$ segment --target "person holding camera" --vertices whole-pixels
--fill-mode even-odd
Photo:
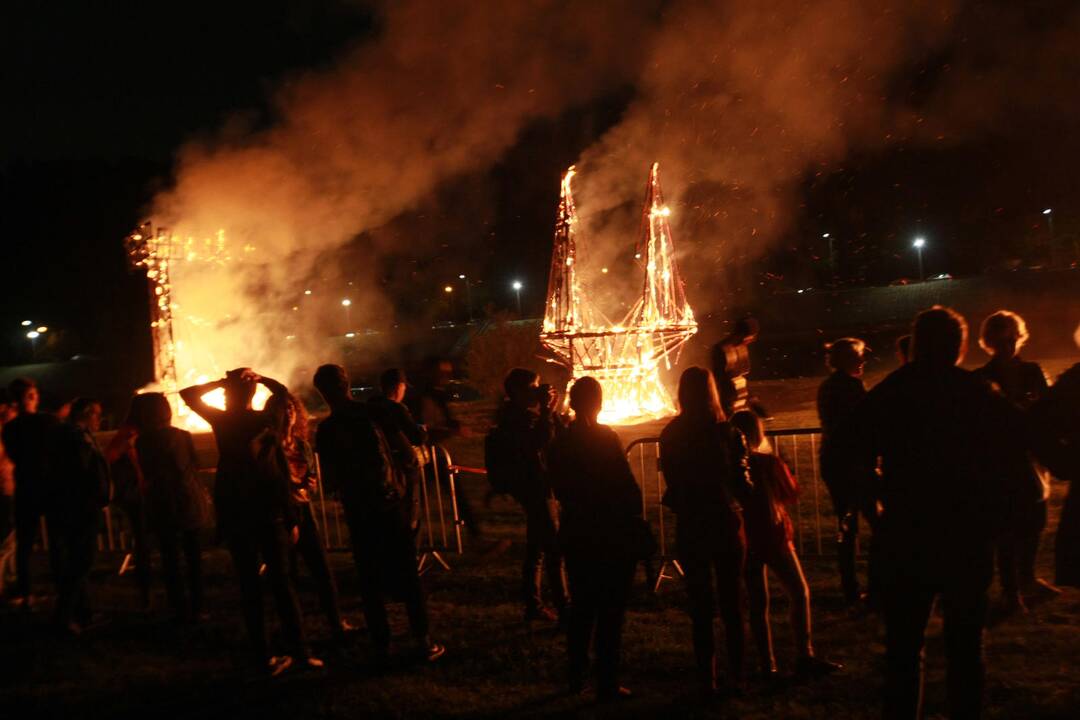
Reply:
[[[522,507],[526,520],[526,544],[522,567],[522,595],[525,621],[547,620],[563,622],[567,605],[566,581],[557,541],[556,505],[547,474],[547,452],[557,433],[562,427],[560,417],[554,412],[557,396],[550,385],[540,385],[536,372],[516,367],[504,379],[505,398],[498,412],[495,426],[485,440],[485,458],[489,481],[494,492],[510,494]],[[542,603],[541,575],[546,573],[553,609]]]

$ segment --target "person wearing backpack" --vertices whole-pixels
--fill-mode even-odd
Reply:
[[[418,573],[415,538],[410,526],[405,477],[395,465],[390,445],[365,404],[350,398],[350,384],[345,369],[337,365],[323,365],[316,371],[313,383],[330,408],[330,415],[318,425],[315,443],[326,489],[337,493],[341,499],[351,539],[367,627],[373,641],[376,665],[380,668],[388,666],[391,634],[386,611],[386,599],[391,596],[404,602],[415,642],[416,656],[431,663],[445,654],[445,647],[431,640],[425,598]]]
[[[540,386],[538,374],[523,368],[513,368],[504,379],[505,397],[497,415],[496,424],[485,440],[485,461],[492,490],[500,494],[509,494],[522,506],[526,521],[526,544],[522,567],[522,595],[525,622],[541,620],[564,622],[567,605],[566,579],[557,540],[557,507],[547,475],[546,454],[557,433],[562,429],[561,419],[553,410],[557,397],[549,385]],[[541,576],[547,575],[548,588],[553,608],[546,607],[542,601]]]

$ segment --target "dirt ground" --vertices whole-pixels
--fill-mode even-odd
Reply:
[[[425,576],[434,632],[449,650],[436,666],[412,666],[403,660],[384,676],[372,673],[351,561],[345,552],[332,553],[346,616],[360,628],[346,657],[317,672],[294,673],[273,681],[255,679],[246,671],[244,638],[237,593],[225,551],[210,547],[205,562],[211,620],[200,625],[177,627],[169,622],[158,576],[154,612],[140,613],[133,578],[117,576],[118,555],[101,555],[92,578],[94,601],[105,622],[75,641],[57,637],[48,627],[49,599],[32,615],[5,607],[0,615],[0,717],[84,717],[505,717],[575,716],[586,717],[702,717],[855,719],[878,717],[882,654],[882,623],[873,615],[853,615],[842,608],[831,552],[803,558],[813,595],[815,643],[820,654],[845,665],[836,676],[802,684],[789,678],[775,687],[753,682],[746,697],[704,707],[694,692],[690,626],[679,581],[666,582],[655,596],[646,590],[642,573],[627,619],[623,653],[623,682],[635,691],[634,698],[616,707],[598,707],[589,700],[565,695],[565,639],[548,627],[527,627],[522,621],[518,597],[520,560],[524,539],[522,515],[513,503],[499,498],[484,506],[485,481],[467,477],[462,483],[480,510],[488,534],[483,544],[467,539],[464,555],[450,555],[451,570],[434,569]],[[1080,591],[1066,590],[1062,595],[986,632],[988,669],[987,718],[1075,718],[1080,716]],[[762,398],[779,409],[775,427],[805,424],[814,384],[808,381],[761,389]],[[931,620],[927,650],[927,706],[930,718],[944,716],[944,670],[940,619]],[[317,653],[329,657],[327,628],[308,583],[301,581],[306,626]],[[787,603],[778,589],[771,613],[781,671],[791,671],[791,638],[786,619]],[[1050,527],[1044,535],[1039,560],[1041,575],[1050,577],[1056,519],[1066,487],[1055,484]],[[455,448],[455,459],[466,465],[480,460],[477,437]],[[407,627],[402,607],[394,606],[391,616],[399,650],[404,652]],[[37,559],[43,593],[47,575],[43,556]],[[499,552],[485,552],[501,541],[509,544]],[[271,629],[275,615],[267,603]]]

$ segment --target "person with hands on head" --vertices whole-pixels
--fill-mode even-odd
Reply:
[[[279,402],[288,396],[288,389],[277,381],[260,376],[249,368],[239,368],[228,372],[222,380],[181,389],[180,396],[188,406],[210,424],[217,442],[219,455],[214,494],[219,536],[229,547],[241,592],[247,629],[254,649],[256,668],[275,677],[293,665],[293,657],[300,657],[308,667],[320,667],[322,662],[309,656],[302,626],[299,603],[287,572],[288,547],[300,538],[295,509],[290,501],[290,479],[284,454],[277,436],[273,413],[253,409],[252,402],[258,384],[263,384]],[[264,623],[261,579],[259,573],[259,557],[265,564],[286,642],[292,655],[271,656]],[[206,394],[220,388],[225,392],[225,409],[213,408],[203,399]]]

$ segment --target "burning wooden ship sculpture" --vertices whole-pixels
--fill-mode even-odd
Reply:
[[[220,375],[222,371],[207,355],[207,349],[192,347],[183,340],[179,325],[197,325],[206,321],[187,315],[177,315],[180,308],[174,293],[174,272],[182,265],[206,267],[223,265],[234,260],[223,231],[202,239],[177,236],[165,228],[156,228],[148,221],[124,239],[130,270],[145,271],[148,284],[150,307],[150,325],[154,363],[154,382],[143,390],[163,392],[168,399],[179,424],[192,431],[208,431],[210,427],[179,400],[178,391],[182,386],[210,381],[207,371]],[[224,408],[224,393],[220,389],[204,398],[213,406]],[[267,392],[260,386],[256,399],[257,406],[265,401]],[[244,247],[241,252],[248,252],[251,248]]]
[[[587,301],[578,277],[576,233],[577,218],[571,190],[574,167],[564,175],[556,225],[545,316],[540,340],[570,372],[573,379],[591,375],[601,383],[605,394],[601,422],[625,425],[674,414],[674,405],[659,376],[661,364],[668,368],[677,362],[682,347],[698,330],[678,269],[669,224],[670,209],[664,204],[657,163],[650,170],[636,255],[645,270],[641,296],[621,322],[611,323]]]

